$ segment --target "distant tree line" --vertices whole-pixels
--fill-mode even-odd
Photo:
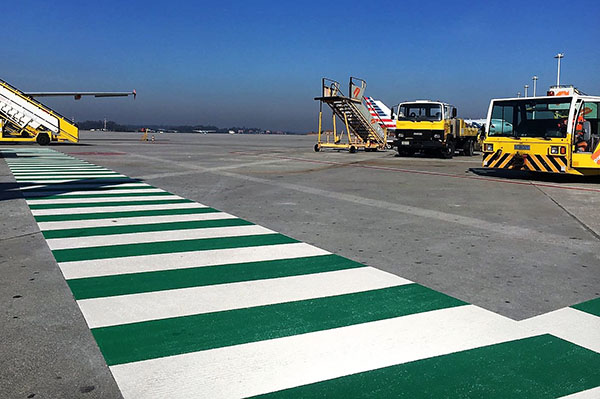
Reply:
[[[251,127],[236,127],[222,128],[212,125],[158,125],[148,124],[122,125],[112,121],[106,121],[106,130],[110,131],[125,132],[138,132],[142,129],[150,129],[156,131],[191,133],[197,131],[209,131],[219,133],[226,133],[232,131],[236,133],[259,134],[264,133],[287,134],[304,134],[302,133],[287,132],[279,131],[273,132],[259,128]],[[102,120],[92,121],[88,120],[81,122],[77,122],[77,126],[82,130],[101,130],[105,128],[105,122]]]
[[[195,130],[207,130],[219,132],[226,132],[229,130],[210,125],[158,125],[148,124],[122,125],[112,121],[106,121],[106,129],[110,131],[135,132],[143,128],[148,128],[153,130],[157,130],[185,132],[192,132]],[[77,122],[79,129],[86,130],[99,130],[104,129],[104,120],[92,121],[88,120],[81,122]]]

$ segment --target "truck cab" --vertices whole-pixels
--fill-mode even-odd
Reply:
[[[564,174],[587,175],[600,175],[600,120],[599,115],[600,97],[588,96],[571,86],[552,86],[545,96],[518,98],[495,99],[490,102],[486,126],[486,136],[483,143],[483,168],[520,170]]]

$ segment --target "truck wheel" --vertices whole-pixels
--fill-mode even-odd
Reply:
[[[315,152],[319,152],[320,150],[320,146],[319,144],[315,144],[314,146],[314,150]]]
[[[49,144],[50,142],[50,138],[48,134],[44,133],[41,133],[37,135],[36,140],[38,144],[44,146]]]
[[[474,154],[474,144],[473,140],[467,140],[464,145],[463,147],[464,155],[467,156],[473,156]]]
[[[441,154],[442,158],[446,159],[450,159],[453,158],[455,150],[455,146],[454,142],[448,142],[445,147],[441,150]]]
[[[350,146],[349,151],[349,153],[355,153],[356,151],[356,147],[354,146]]]

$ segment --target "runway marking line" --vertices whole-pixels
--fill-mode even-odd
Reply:
[[[15,174],[30,207],[124,397],[313,397],[317,396],[382,397],[555,397],[596,391],[600,385],[600,350],[597,337],[600,320],[600,300],[594,300],[519,322],[501,316],[397,276],[361,264],[298,241],[201,204],[186,200],[125,176],[121,181],[94,178],[91,172],[65,182],[52,171],[40,171],[46,160],[57,166],[92,165],[50,149],[21,147],[0,150],[9,166],[21,172]]]
[[[342,166],[388,171],[427,175],[482,181],[487,181],[499,183],[535,186],[560,189],[581,191],[594,192],[600,193],[600,189],[581,187],[541,183],[530,181],[526,182],[520,181],[511,181],[511,180],[482,177],[466,176],[441,172],[435,172],[411,169],[369,165],[365,165],[358,162],[347,163],[331,161],[310,159],[296,157],[282,156],[267,154],[260,154],[238,151],[231,151],[232,154],[255,156],[264,156],[281,159],[303,162]]]

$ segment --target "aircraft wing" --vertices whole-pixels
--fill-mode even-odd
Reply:
[[[130,92],[25,92],[24,94],[31,97],[45,97],[68,96],[73,96],[77,100],[81,99],[82,96],[107,97],[125,97],[133,94],[135,100],[136,94],[137,96],[136,90],[134,90]]]

